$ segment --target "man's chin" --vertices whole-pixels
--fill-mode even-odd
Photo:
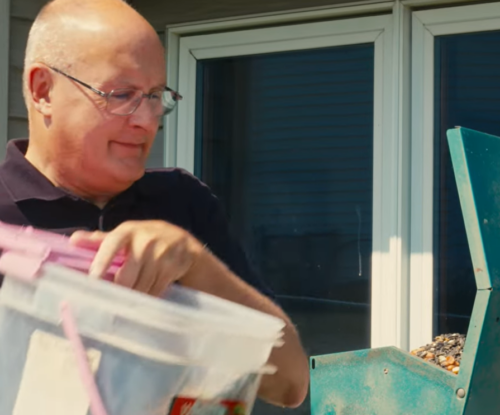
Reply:
[[[113,175],[117,179],[124,182],[130,182],[132,183],[138,180],[144,175],[145,171],[145,166],[144,162],[140,162],[136,160],[123,160],[117,165],[113,166]]]

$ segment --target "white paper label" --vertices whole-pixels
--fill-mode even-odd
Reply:
[[[31,415],[35,414],[60,415],[86,415],[89,409],[89,399],[81,381],[74,352],[69,341],[51,334],[37,330],[32,334],[18,394],[13,415]],[[93,373],[97,371],[100,362],[101,352],[94,349],[88,349],[87,354]]]

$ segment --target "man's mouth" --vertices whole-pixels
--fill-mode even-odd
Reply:
[[[131,143],[114,141],[112,143],[116,144],[123,147],[132,148],[142,148],[144,144],[142,143]]]
[[[111,141],[110,144],[112,149],[114,148],[118,155],[127,157],[134,156],[132,157],[142,156],[145,148],[145,143],[135,143],[127,142]]]

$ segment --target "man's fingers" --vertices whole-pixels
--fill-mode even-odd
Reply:
[[[75,231],[70,237],[70,243],[77,246],[85,248],[94,249],[98,249],[102,241],[106,236],[107,234],[103,232],[99,231],[92,232],[86,231]]]
[[[167,290],[169,286],[182,277],[183,275],[177,268],[171,267],[165,267],[158,272],[158,278],[154,282],[153,286],[149,289],[149,294],[155,297],[162,297]]]
[[[123,265],[116,274],[115,277],[114,282],[122,286],[129,288],[133,288],[137,281],[141,272],[141,263],[131,256],[127,258],[127,259]]]
[[[90,275],[97,278],[102,278],[106,273],[110,266],[115,256],[123,249],[129,245],[131,236],[129,233],[119,232],[115,230],[105,236],[100,245],[99,248],[90,268]]]
[[[156,297],[161,297],[165,292],[170,284],[182,277],[186,273],[189,268],[190,260],[183,246],[183,242],[181,242],[181,246],[176,249],[172,249],[165,253],[162,259],[158,263],[160,267],[157,271],[158,276],[153,285],[149,290],[149,294]]]
[[[117,284],[156,296],[162,295],[170,283],[182,277],[190,268],[194,260],[189,237],[178,229],[173,227],[168,233],[156,224],[128,222],[121,225],[110,233],[78,231],[72,237],[72,243],[77,245],[98,248],[90,269],[91,277],[102,279],[106,274],[111,264],[116,256],[125,254],[125,261],[120,269],[116,274],[114,280]]]
[[[149,293],[155,282],[155,279],[159,277],[158,272],[158,265],[154,259],[154,252],[157,247],[155,243],[151,243],[144,246],[139,245],[132,247],[133,253],[129,253],[141,261],[141,267],[138,271],[138,275],[134,284],[133,289],[144,293]]]
[[[158,275],[158,277],[154,282],[153,286],[150,289],[148,293],[152,296],[157,297],[162,297],[166,290],[170,284],[169,282],[164,279],[161,275]]]
[[[189,239],[185,238],[181,238],[172,244],[167,251],[163,253],[160,261],[157,261],[161,266],[159,270],[160,276],[155,282],[149,293],[155,297],[159,297],[163,296],[169,285],[182,278],[190,269],[193,266],[195,259],[189,249]]]

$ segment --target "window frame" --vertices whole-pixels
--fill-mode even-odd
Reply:
[[[432,339],[434,318],[433,216],[434,154],[434,45],[436,36],[483,32],[500,29],[500,10],[499,3],[481,4],[413,12],[412,20],[412,89],[411,93],[412,107],[412,128],[411,139],[412,145],[411,204],[412,208],[411,219],[410,290],[411,294],[410,311],[410,348],[416,348],[428,343]]]
[[[390,5],[393,14],[386,14],[313,23],[306,23],[267,28],[238,30],[222,33],[199,35],[197,31],[183,31],[176,28],[167,30],[167,47],[168,83],[182,92],[185,98],[182,105],[169,117],[165,131],[165,165],[180,167],[192,172],[194,167],[195,144],[196,59],[247,55],[256,53],[284,51],[374,42],[375,46],[374,123],[373,236],[371,326],[371,347],[394,345],[404,349],[408,349],[408,278],[407,245],[409,225],[409,199],[408,194],[409,175],[404,172],[409,159],[409,109],[407,95],[409,91],[409,58],[402,50],[402,45],[409,42],[409,9],[399,3]],[[387,11],[388,4],[383,4],[383,11]],[[392,72],[394,68],[398,72],[396,77]]]

